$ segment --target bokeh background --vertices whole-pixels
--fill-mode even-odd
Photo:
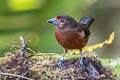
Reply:
[[[0,0],[0,56],[3,56],[3,52],[4,53],[9,50],[10,46],[6,45],[9,44],[10,44],[14,42],[20,42],[19,37],[21,35],[27,40],[31,40],[31,43],[28,44],[28,46],[35,50],[42,52],[49,52],[61,53],[63,52],[62,48],[57,42],[55,39],[54,33],[55,31],[55,27],[45,21],[48,20],[48,19],[61,14],[65,14],[69,15],[73,17],[78,21],[80,20],[80,17],[85,16],[92,16],[96,19],[90,29],[91,30],[91,34],[90,39],[88,43],[88,45],[91,45],[96,43],[101,42],[108,38],[109,34],[113,32],[114,30],[115,34],[116,32],[115,39],[111,45],[107,45],[100,49],[95,50],[96,53],[103,57],[119,57],[120,55],[120,7],[120,0]]]

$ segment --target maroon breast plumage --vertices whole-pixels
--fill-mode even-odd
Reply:
[[[80,49],[80,50],[85,46],[88,41],[89,38],[87,38],[89,37],[85,38],[85,34],[84,31],[78,32],[73,30],[69,30],[61,32],[60,29],[56,29],[55,35],[57,40],[61,46],[65,49]],[[56,28],[57,28],[57,27],[56,26]]]

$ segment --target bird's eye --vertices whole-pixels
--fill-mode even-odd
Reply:
[[[61,19],[60,22],[64,22],[64,19]]]

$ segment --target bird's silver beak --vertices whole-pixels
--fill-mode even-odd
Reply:
[[[57,25],[61,23],[55,19],[57,18],[53,18],[46,21],[49,23],[51,23]]]

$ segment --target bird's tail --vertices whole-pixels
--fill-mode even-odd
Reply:
[[[86,17],[83,17],[80,19],[80,23],[85,25],[89,27],[93,22],[95,19],[91,16],[84,16]]]

